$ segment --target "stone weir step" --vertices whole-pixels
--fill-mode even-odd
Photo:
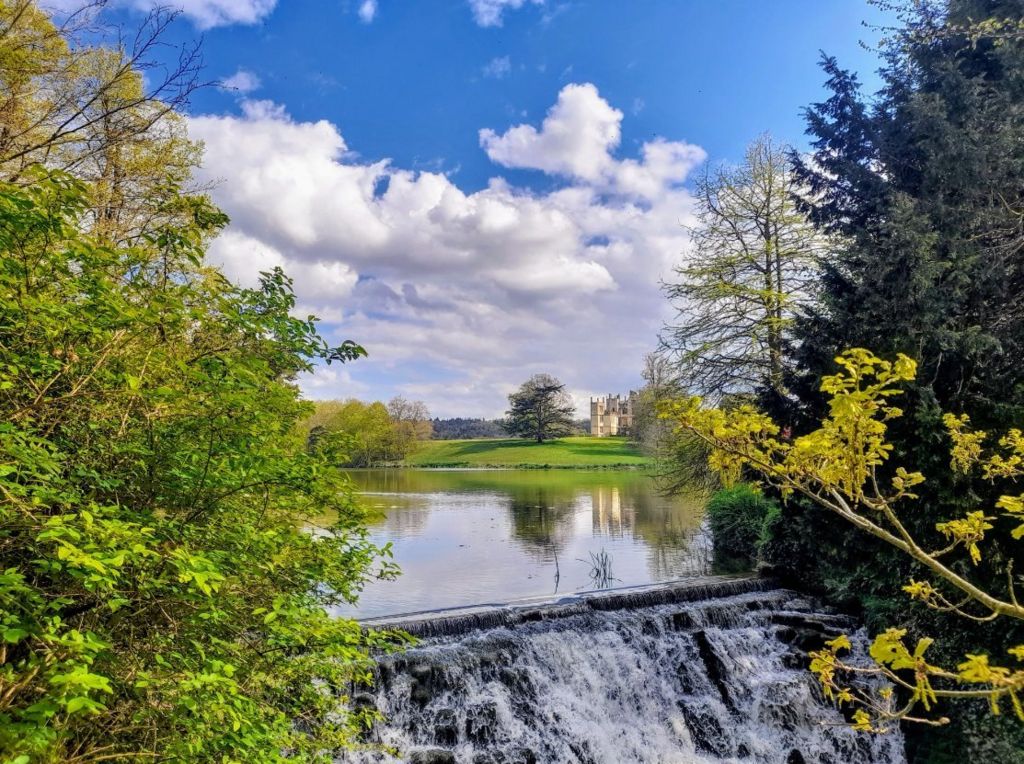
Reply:
[[[397,614],[361,620],[361,625],[368,629],[398,629],[420,638],[456,636],[472,631],[561,618],[597,611],[612,611],[705,600],[749,593],[780,589],[779,583],[771,578],[752,576],[704,576],[644,585],[583,592],[565,596],[533,598],[502,603],[490,603],[447,609]]]

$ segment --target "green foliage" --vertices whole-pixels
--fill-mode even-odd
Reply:
[[[300,423],[299,431],[305,435],[308,449],[342,466],[366,467],[391,461],[394,442],[394,433],[387,410],[381,402],[366,403],[353,399],[345,401],[316,402],[313,415]]]
[[[726,410],[702,408],[699,398],[677,401],[665,410],[681,427],[706,441],[712,450],[710,463],[728,479],[750,469],[785,496],[800,495],[893,548],[923,571],[922,576],[910,577],[902,587],[903,594],[931,609],[986,626],[1001,618],[1024,622],[1012,561],[994,560],[1004,577],[997,586],[976,575],[980,561],[991,553],[999,536],[993,522],[1002,518],[1009,538],[1020,541],[1024,502],[1013,482],[1024,475],[1024,433],[1013,428],[996,440],[971,428],[968,416],[945,415],[951,471],[963,473],[977,471],[1003,491],[989,511],[977,510],[935,523],[933,537],[923,540],[908,529],[906,505],[916,500],[927,479],[922,473],[891,464],[894,447],[888,440],[890,424],[905,414],[894,402],[917,373],[916,364],[904,354],[888,362],[863,349],[852,349],[835,359],[840,371],[822,380],[821,391],[828,396],[829,412],[818,428],[791,440],[773,420],[748,405]],[[818,676],[826,696],[854,706],[854,728],[865,731],[885,731],[893,721],[923,721],[937,725],[949,723],[947,718],[916,717],[919,708],[932,713],[940,699],[986,699],[997,716],[1005,706],[1024,722],[1024,644],[1004,643],[994,656],[980,649],[960,656],[954,668],[941,666],[931,635],[908,642],[908,629],[890,627],[876,637],[870,650],[876,669],[846,664],[840,654],[851,648],[845,635],[828,642],[825,648],[812,654],[811,670]],[[891,683],[880,688],[866,687],[857,680],[868,672],[881,675]]]
[[[110,247],[80,232],[79,223],[90,190],[68,176],[35,170],[28,186],[0,186],[0,664],[0,761],[79,762],[122,759],[216,762],[330,761],[329,750],[350,743],[372,714],[343,710],[347,687],[370,680],[370,649],[401,643],[395,635],[363,633],[353,621],[331,618],[328,607],[353,600],[368,576],[393,572],[385,550],[369,543],[351,485],[294,436],[296,422],[310,413],[291,380],[315,360],[351,360],[363,352],[354,344],[331,348],[317,334],[315,319],[294,319],[291,283],[278,271],[264,274],[258,289],[240,289],[202,265],[204,244],[226,221],[203,197],[172,196],[181,225],[164,225],[131,247]],[[328,511],[335,520],[313,534],[307,525]]]
[[[759,559],[760,547],[766,535],[766,526],[779,516],[779,504],[752,486],[742,483],[716,492],[707,503],[706,513],[713,540],[716,567],[727,571],[750,570]]]
[[[674,364],[679,383],[687,391],[712,397],[761,391],[779,396],[785,395],[784,374],[789,364],[784,340],[797,312],[813,298],[818,259],[828,241],[797,208],[795,196],[800,187],[791,171],[785,148],[773,142],[769,136],[760,136],[748,146],[742,163],[735,167],[706,168],[696,185],[696,212],[699,223],[693,230],[693,257],[675,270],[676,279],[664,286],[677,311],[677,320],[663,332],[662,345]]]
[[[522,384],[516,392],[509,395],[509,408],[504,426],[508,433],[522,438],[534,439],[537,443],[572,434],[575,428],[572,418],[574,411],[573,403],[563,384],[548,374],[537,374]]]
[[[428,412],[421,402],[410,403],[401,398],[395,398],[386,405],[379,402],[366,403],[356,400],[315,402],[313,414],[299,423],[298,430],[306,440],[307,448],[340,466],[355,467],[367,467],[390,464],[400,461],[415,450],[421,441],[429,438],[432,431]]]
[[[432,420],[432,438],[439,440],[458,440],[488,438],[502,438],[506,433],[502,425],[502,420],[498,419],[468,418],[456,417],[455,418],[441,419],[436,418]]]
[[[867,347],[888,357],[903,352],[918,362],[920,372],[901,400],[905,415],[889,424],[893,456],[926,474],[916,511],[902,520],[919,539],[936,536],[935,523],[992,505],[999,495],[980,475],[964,475],[949,469],[948,441],[941,413],[967,414],[981,428],[1002,432],[1024,421],[1024,257],[1020,223],[1024,200],[1024,38],[1003,32],[1019,28],[1024,16],[1020,3],[997,0],[928,0],[886,4],[900,8],[900,26],[887,32],[883,89],[874,97],[862,94],[856,77],[832,58],[824,61],[829,97],[807,110],[808,130],[815,149],[811,158],[794,157],[801,184],[809,190],[803,208],[820,229],[838,235],[841,242],[826,263],[819,303],[794,326],[796,365],[787,385],[798,399],[796,406],[778,406],[772,413],[797,434],[811,430],[827,411],[827,397],[819,392],[821,380],[831,372],[832,358],[845,347]],[[864,606],[869,621],[882,622],[896,609],[900,626],[943,637],[947,657],[1024,640],[1024,628],[1001,622],[983,630],[929,609],[898,607],[900,585],[921,571],[905,557],[809,510],[807,503],[796,499],[783,508],[786,519],[769,545],[794,578]],[[973,574],[992,587],[1006,585],[1004,569],[995,563],[1011,560],[1023,571],[1024,556],[1008,534],[999,534]],[[969,745],[950,732],[950,750]]]

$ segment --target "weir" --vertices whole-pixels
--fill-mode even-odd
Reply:
[[[862,659],[868,642],[852,619],[769,580],[757,578],[705,578],[651,586],[582,594],[561,598],[404,615],[366,621],[367,628],[404,628],[423,640],[406,653],[381,659],[376,692],[357,695],[352,702],[375,705],[386,719],[371,732],[366,743],[400,750],[398,758],[375,749],[345,755],[338,762],[410,762],[416,764],[588,764],[740,762],[752,764],[904,764],[903,744],[898,731],[880,735],[855,733],[834,705],[824,700],[807,668],[807,653],[839,633],[847,633]]]

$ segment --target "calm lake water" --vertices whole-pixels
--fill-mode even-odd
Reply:
[[[577,592],[602,587],[634,585],[708,573],[711,547],[701,530],[702,502],[697,498],[661,497],[651,478],[638,472],[554,470],[401,470],[354,470],[349,473],[362,492],[364,503],[379,511],[380,519],[370,527],[376,543],[390,542],[402,574],[396,581],[374,581],[365,588],[358,607],[338,612],[359,618],[472,604],[497,603],[527,597]]]

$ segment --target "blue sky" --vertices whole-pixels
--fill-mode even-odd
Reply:
[[[802,108],[824,95],[818,57],[823,50],[857,72],[870,90],[877,82],[875,54],[861,45],[880,36],[861,22],[883,23],[879,11],[861,0],[567,0],[178,0],[186,12],[171,34],[182,42],[202,35],[207,78],[227,84],[197,92],[191,106],[190,133],[207,144],[200,177],[234,222],[210,252],[231,277],[250,283],[261,269],[280,264],[294,276],[301,307],[323,317],[330,339],[356,338],[371,354],[350,367],[324,369],[301,382],[309,396],[387,399],[396,394],[424,400],[436,415],[500,415],[508,392],[532,373],[543,370],[561,378],[578,398],[638,386],[642,354],[656,345],[658,328],[671,313],[658,286],[690,252],[685,226],[693,217],[687,186],[702,162],[736,161],[752,138],[763,132],[804,149]],[[106,12],[130,23],[150,0],[121,0]]]

